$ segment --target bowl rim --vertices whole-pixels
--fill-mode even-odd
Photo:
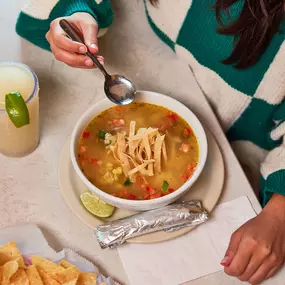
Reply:
[[[132,207],[154,206],[159,203],[167,202],[169,200],[173,200],[177,196],[178,198],[181,194],[190,189],[190,188],[196,181],[200,175],[205,165],[207,159],[208,151],[208,144],[206,134],[204,129],[200,121],[194,113],[187,107],[179,101],[173,98],[157,92],[142,90],[137,90],[137,95],[146,93],[150,96],[159,97],[161,98],[161,105],[144,100],[140,101],[138,97],[135,101],[148,103],[166,108],[173,112],[178,113],[178,112],[168,107],[163,104],[163,98],[171,101],[186,111],[191,113],[191,115],[196,122],[197,126],[200,128],[201,132],[199,135],[200,139],[205,143],[204,153],[199,152],[199,158],[197,166],[192,176],[179,188],[175,191],[162,197],[157,198],[148,200],[132,200],[116,197],[103,191],[97,187],[89,181],[81,170],[78,164],[76,156],[75,143],[79,134],[79,130],[83,124],[85,118],[90,116],[96,106],[106,103],[111,104],[108,108],[101,110],[100,113],[112,107],[117,105],[105,98],[97,102],[88,108],[81,116],[78,120],[72,132],[70,143],[70,155],[73,166],[77,174],[87,187],[91,191],[100,196],[104,199],[114,201],[114,203],[122,204],[126,204],[126,206],[131,203]],[[192,127],[188,120],[181,116],[188,124]],[[96,113],[93,118],[96,117],[99,113]],[[199,149],[200,151],[200,143],[198,140]]]

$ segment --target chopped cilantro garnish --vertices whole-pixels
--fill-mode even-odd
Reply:
[[[130,186],[132,183],[128,177],[124,183],[124,186]]]
[[[169,185],[167,181],[164,181],[162,186],[162,190],[165,192],[167,192],[169,188]]]
[[[105,139],[106,132],[103,130],[99,130],[98,135],[96,135],[100,138]]]

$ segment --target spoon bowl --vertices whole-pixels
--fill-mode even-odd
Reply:
[[[104,86],[105,93],[106,95],[113,103],[122,105],[126,105],[132,102],[135,98],[136,90],[134,86],[131,81],[127,78],[121,75],[110,75],[106,77],[106,78]]]
[[[127,78],[121,75],[110,75],[101,64],[98,60],[95,55],[88,51],[87,51],[85,56],[88,56],[99,69],[105,77],[105,82],[104,87],[105,93],[109,100],[116,104],[121,105],[126,105],[130,103],[135,99],[136,89],[132,82]],[[69,38],[73,40],[81,43],[85,45],[82,34],[65,19],[60,20],[60,25]]]

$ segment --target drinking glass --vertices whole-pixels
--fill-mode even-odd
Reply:
[[[17,62],[0,61],[0,153],[6,156],[17,157],[22,157],[27,155],[34,151],[38,145],[39,141],[39,83],[36,75],[31,68],[24,64]],[[29,124],[19,128],[16,128],[6,112],[5,105],[5,95],[12,92],[19,92],[25,101],[28,108],[30,120]]]

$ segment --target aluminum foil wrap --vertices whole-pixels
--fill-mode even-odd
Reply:
[[[195,200],[185,202],[177,203],[164,207],[149,211],[144,212],[122,219],[101,225],[95,228],[95,233],[102,249],[113,248],[122,244],[128,239],[154,232],[163,230],[168,232],[180,229],[184,227],[194,226],[205,222],[208,218],[208,214],[199,201]]]

